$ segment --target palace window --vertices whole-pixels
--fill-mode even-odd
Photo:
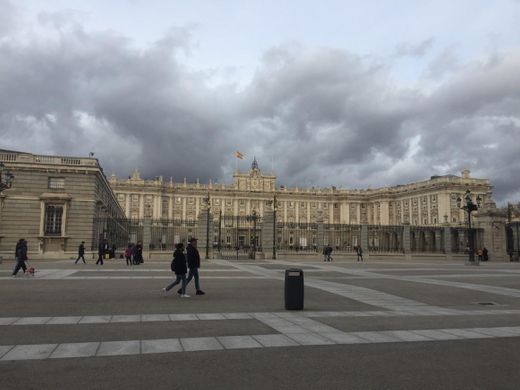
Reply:
[[[65,178],[51,177],[49,177],[48,180],[48,188],[51,189],[64,189],[65,187]]]
[[[44,235],[53,235],[60,236],[62,233],[63,204],[46,204],[45,206]]]

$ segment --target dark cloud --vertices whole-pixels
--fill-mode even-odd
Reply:
[[[191,26],[169,30],[161,39],[144,49],[138,49],[126,38],[111,32],[86,32],[78,22],[59,15],[42,15],[38,26],[46,34],[26,33],[22,42],[14,36],[0,41],[0,148],[69,155],[86,155],[93,150],[109,175],[113,171],[121,177],[127,176],[137,166],[147,178],[162,175],[176,179],[229,181],[235,162],[233,155],[235,149],[245,153],[249,162],[255,154],[263,170],[270,171],[273,166],[281,184],[303,187],[332,185],[345,188],[373,188],[425,179],[434,174],[457,173],[466,166],[477,176],[490,178],[495,186],[495,198],[500,201],[518,198],[520,185],[514,177],[520,166],[517,144],[520,139],[520,83],[518,71],[520,60],[518,53],[503,53],[492,60],[450,68],[436,87],[427,90],[403,86],[393,78],[388,67],[344,51],[327,48],[306,48],[296,44],[279,45],[265,53],[251,82],[239,89],[232,83],[215,84],[210,71],[195,72],[184,64],[179,53],[192,51]],[[414,46],[400,48],[409,55],[422,55],[434,44],[432,38]],[[0,12],[10,5],[0,0]]]

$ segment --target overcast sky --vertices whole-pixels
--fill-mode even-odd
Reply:
[[[306,187],[374,188],[423,180],[437,174],[458,174],[467,166],[475,177],[491,179],[496,202],[520,201],[520,0],[396,1],[255,1],[193,0],[189,1],[99,0],[0,0],[0,148],[47,154],[86,156],[93,151],[107,174],[125,178],[137,167],[147,179],[161,174],[166,179],[230,182],[238,150],[247,157],[237,165],[246,171],[255,155],[263,171],[274,169],[279,185]]]

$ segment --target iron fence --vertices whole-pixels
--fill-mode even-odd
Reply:
[[[367,226],[368,240],[368,252],[385,253],[404,253],[403,242],[404,227],[402,226],[369,225]]]
[[[290,223],[276,222],[276,247],[277,253],[283,254],[304,252],[311,253],[318,253],[318,248],[317,236],[318,232],[318,224],[314,223],[298,223],[288,222]]]
[[[175,244],[182,242],[186,245],[190,238],[196,236],[197,226],[197,220],[185,219],[187,220],[179,219],[159,219],[151,221],[150,232],[151,234],[149,246],[150,250],[159,251],[173,252]]]
[[[410,244],[411,252],[445,253],[445,249],[443,237],[444,237],[444,229],[442,228],[431,227],[421,226],[414,226],[410,228]]]
[[[140,221],[123,218],[119,219],[107,217],[105,218],[94,218],[93,222],[92,245],[91,250],[98,250],[100,243],[106,240],[111,248],[113,247],[117,249],[125,248],[130,241],[135,243],[143,240],[143,227]]]
[[[518,261],[520,254],[520,240],[515,241],[515,234],[516,232],[516,237],[520,237],[520,223],[515,222],[506,224],[506,247],[507,252],[510,257],[510,261]]]
[[[256,253],[262,251],[262,237],[263,219],[257,215],[237,216],[226,215],[220,216],[216,224],[213,229],[213,248],[217,250],[221,258],[226,259],[243,259],[245,258],[256,259]]]

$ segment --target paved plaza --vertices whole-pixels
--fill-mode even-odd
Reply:
[[[182,300],[173,289],[167,297],[161,290],[172,278],[168,261],[148,261],[139,266],[125,266],[122,260],[108,260],[102,268],[90,260],[86,265],[69,260],[34,262],[37,270],[35,277],[10,277],[14,262],[5,260],[0,266],[0,389],[114,389],[119,388],[196,389],[520,389],[520,265],[512,263],[485,263],[478,267],[452,262],[403,261],[353,262],[270,261],[264,260],[244,262],[213,260],[202,262],[201,284],[207,295],[195,296],[193,283],[187,288],[191,298]],[[284,269],[303,268],[305,280],[305,311],[284,311]]]

